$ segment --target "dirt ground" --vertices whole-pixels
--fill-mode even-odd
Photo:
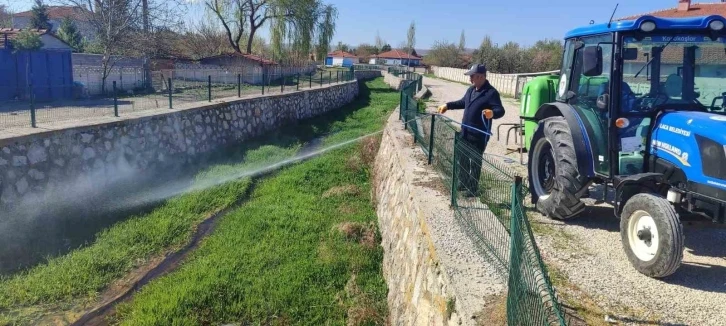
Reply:
[[[684,222],[686,245],[682,267],[674,274],[664,279],[653,279],[639,273],[633,268],[627,259],[620,240],[619,221],[613,214],[612,206],[602,202],[602,188],[598,186],[590,189],[591,199],[584,199],[589,207],[576,218],[564,222],[547,219],[536,213],[532,215],[535,223],[540,225],[537,240],[544,258],[549,265],[558,270],[569,283],[583,291],[597,303],[603,315],[599,320],[619,324],[650,325],[726,325],[726,305],[718,304],[726,300],[726,228],[706,222]],[[506,137],[506,127],[501,128],[502,134],[498,142],[496,133],[498,125],[518,122],[520,104],[513,99],[502,98],[506,113],[504,118],[495,121],[492,129],[495,133],[487,148],[488,153],[505,156],[511,160],[503,160],[526,176],[526,165],[520,165],[518,153],[507,153],[507,148],[515,148],[513,132],[509,147],[504,144]],[[466,85],[433,78],[424,78],[424,83],[433,94],[427,104],[427,110],[432,113],[437,106],[445,102],[460,99],[466,90]],[[448,111],[445,115],[460,122],[463,110]],[[523,162],[527,161],[525,152]]]

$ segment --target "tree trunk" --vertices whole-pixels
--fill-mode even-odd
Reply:
[[[252,48],[253,44],[254,36],[258,28],[253,26],[250,30],[249,37],[247,43],[246,53],[249,54],[253,53],[252,52]]]
[[[144,32],[148,33],[150,31],[149,18],[149,13],[148,0],[142,0],[142,8],[143,22],[143,26]]]

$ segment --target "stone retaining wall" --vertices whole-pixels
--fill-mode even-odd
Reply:
[[[359,80],[368,80],[373,79],[378,77],[382,77],[382,71],[378,70],[364,70],[360,71],[354,71],[356,79]]]
[[[402,165],[402,149],[391,130],[396,124],[390,124],[383,134],[381,145],[375,161],[374,179],[379,227],[381,231],[384,252],[383,272],[389,288],[388,299],[390,320],[393,325],[456,325],[455,318],[450,318],[447,306],[450,299],[449,281],[439,265],[438,258],[420,207],[412,191],[412,171],[407,171]]]
[[[403,79],[387,72],[382,72],[382,74],[384,78],[384,82],[390,86],[392,88],[396,90],[400,90],[403,82]]]
[[[322,88],[199,106],[161,114],[44,132],[19,137],[0,139],[0,212],[6,211],[14,206],[21,204],[45,203],[50,197],[60,194],[74,194],[78,179],[84,179],[86,184],[93,184],[102,189],[105,182],[125,174],[156,169],[163,169],[172,162],[176,164],[267,132],[287,123],[315,116],[340,107],[352,101],[359,94],[356,80]]]

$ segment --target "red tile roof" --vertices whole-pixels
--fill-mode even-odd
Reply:
[[[203,58],[202,59],[208,59],[224,57],[242,57],[247,59],[253,61],[257,62],[263,65],[276,65],[277,63],[271,60],[265,59],[259,56],[251,54],[246,54],[238,53],[233,53],[217,55]]]
[[[70,6],[48,6],[48,15],[49,19],[61,19],[67,17],[77,20],[82,20],[84,15],[84,9],[76,7]],[[13,17],[32,17],[32,11],[25,11],[14,14]]]
[[[341,50],[337,50],[327,54],[327,56],[332,57],[354,58],[356,58],[358,57],[350,53]]]
[[[394,50],[386,52],[379,54],[376,56],[377,58],[394,59],[420,59],[422,58],[414,55],[411,55],[402,50],[394,49]]]
[[[703,16],[716,15],[726,16],[726,3],[694,3],[690,5],[688,10],[679,10],[679,6],[642,14],[624,17],[617,20],[633,20],[645,15],[649,15],[657,17],[668,18],[679,18]],[[685,6],[684,2],[683,6]]]

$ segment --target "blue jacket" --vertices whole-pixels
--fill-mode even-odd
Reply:
[[[447,109],[451,110],[464,109],[464,113],[462,121],[463,124],[469,126],[491,133],[492,120],[482,119],[482,113],[484,109],[491,109],[493,112],[493,119],[501,118],[505,112],[500,96],[497,90],[486,81],[481,90],[476,97],[472,95],[475,90],[474,86],[469,87],[461,100],[447,103]],[[479,137],[484,141],[488,140],[488,136],[476,130],[462,126],[462,137],[466,138]]]

